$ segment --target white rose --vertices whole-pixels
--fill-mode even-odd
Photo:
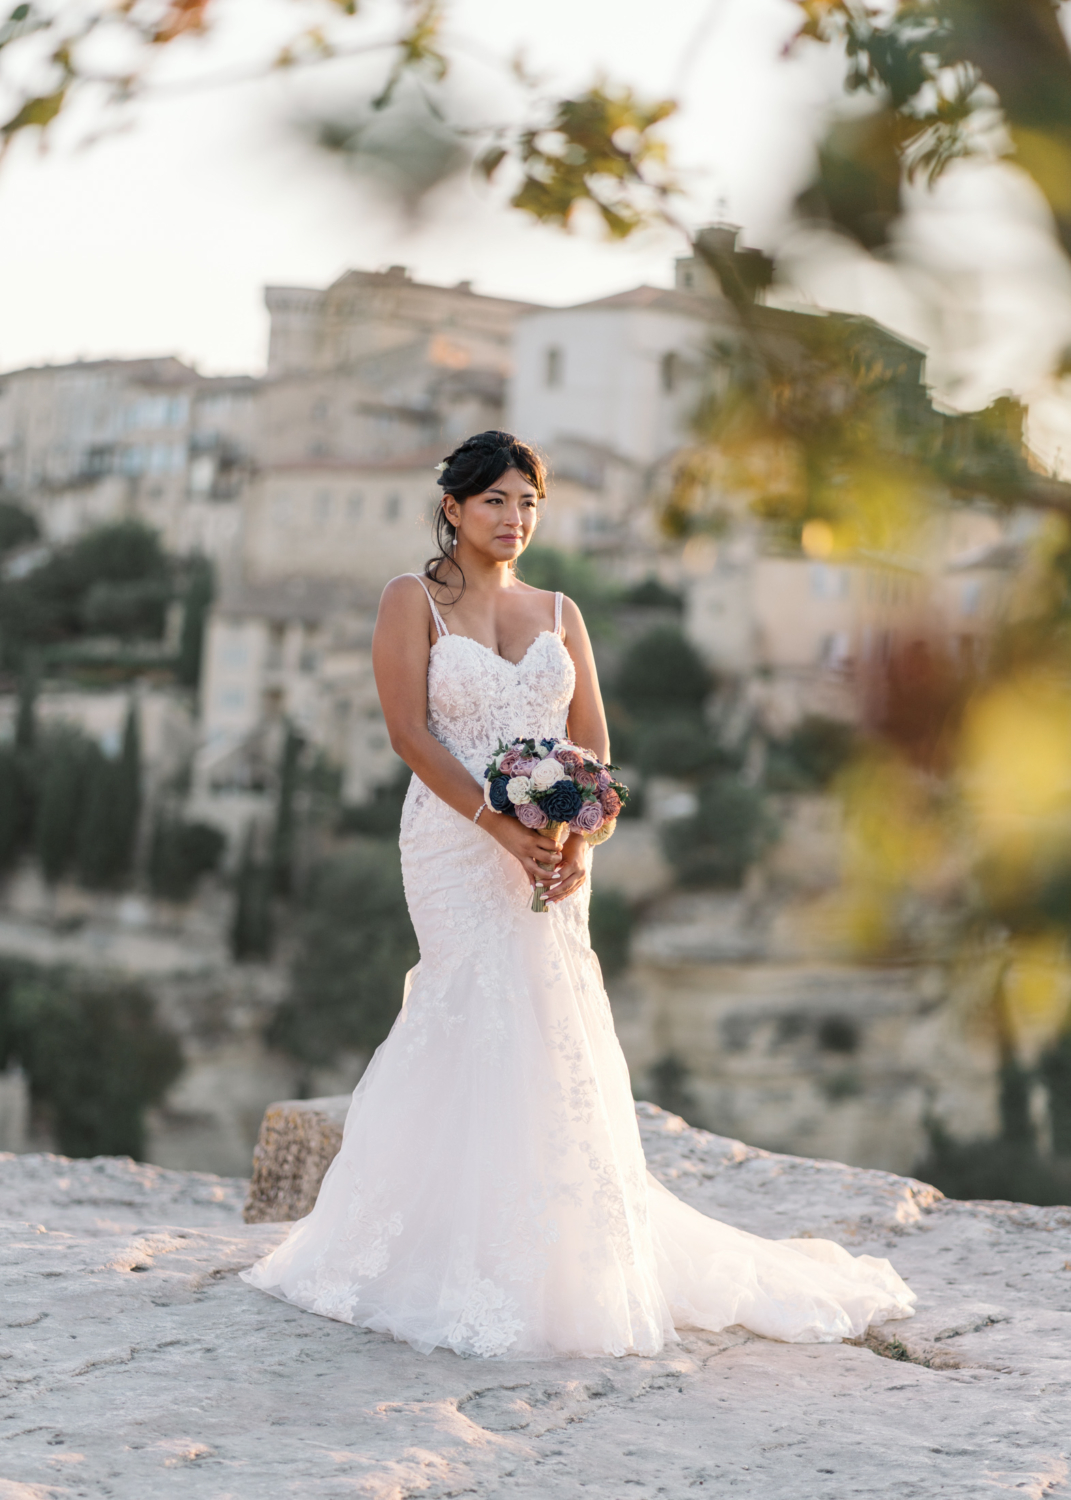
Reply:
[[[532,781],[526,776],[516,776],[509,779],[507,786],[507,794],[511,804],[518,805],[530,802],[530,796]]]
[[[533,771],[530,779],[532,791],[546,791],[559,780],[567,778],[567,773],[557,760],[547,758],[541,761]]]

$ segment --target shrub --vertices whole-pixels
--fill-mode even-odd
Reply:
[[[785,740],[771,743],[767,759],[766,784],[772,791],[800,791],[824,788],[850,759],[856,747],[857,736],[853,726],[815,714],[804,718]]]
[[[179,902],[189,900],[203,875],[217,868],[226,843],[225,837],[219,829],[201,822],[187,822],[177,817],[161,814],[155,823],[149,857],[149,880],[153,894],[168,900]]]
[[[629,964],[633,917],[630,906],[622,892],[612,889],[592,890],[590,904],[590,937],[592,945],[599,959],[604,977],[608,979],[624,971]]]
[[[247,830],[236,880],[235,907],[231,930],[231,955],[239,962],[269,958],[274,944],[274,927],[272,905],[272,880],[270,866],[256,855],[256,830],[251,827]]]
[[[912,1169],[912,1175],[933,1184],[949,1197],[963,1199],[998,1199],[1048,1206],[1071,1203],[1071,1161],[1043,1158],[1028,1144],[999,1138],[960,1142],[953,1141],[938,1127],[932,1125],[929,1152]]]
[[[589,630],[597,634],[607,626],[613,595],[593,564],[586,557],[554,548],[535,545],[526,549],[518,565],[518,576],[533,587],[552,592],[561,592],[574,601],[582,612]]]
[[[648,776],[689,777],[716,767],[728,768],[734,761],[718,744],[701,719],[676,716],[642,729],[636,736],[635,759],[641,771]]]
[[[86,780],[84,804],[78,836],[77,856],[79,877],[88,888],[113,888],[129,873],[133,860],[141,802],[139,733],[136,707],[128,712],[121,752],[118,757],[109,758],[93,745]]]
[[[144,1156],[144,1110],[160,1099],[184,1065],[178,1038],[157,1018],[151,997],[136,983],[7,964],[0,971],[0,1067],[10,1057],[18,1058],[28,1077],[33,1103],[46,1114],[58,1147],[65,1155],[82,1157],[104,1154]]]
[[[683,612],[684,602],[682,596],[668,588],[652,575],[631,587],[623,593],[621,602],[634,607],[669,609]]]
[[[181,683],[194,689],[199,685],[202,662],[205,624],[214,597],[214,577],[211,563],[204,557],[195,557],[189,564],[189,572],[182,598],[183,602],[182,631],[179,645],[178,676]]]
[[[0,501],[0,553],[7,553],[15,548],[36,540],[40,535],[38,523],[33,515],[18,505],[10,501]]]
[[[400,1008],[405,976],[420,956],[405,901],[398,850],[393,842],[366,840],[351,851],[327,861],[315,872],[300,923],[298,950],[292,967],[290,995],[278,1009],[268,1031],[269,1041],[313,1066],[330,1063],[340,1051],[371,1051],[385,1038]]]
[[[614,696],[632,716],[642,720],[655,720],[668,713],[678,717],[697,716],[713,685],[713,676],[698,653],[679,630],[672,627],[664,627],[649,632],[633,644],[624,655],[615,683]]]
[[[102,758],[96,744],[77,728],[57,725],[44,736],[34,830],[35,851],[45,880],[53,884],[66,874],[74,862],[78,849],[79,830],[85,810],[88,785]]]
[[[696,816],[667,823],[662,830],[663,846],[683,885],[731,887],[739,886],[748,867],[759,855],[769,840],[772,830],[762,795],[754,788],[743,785],[733,776],[720,776],[707,781],[699,788],[699,808]]]

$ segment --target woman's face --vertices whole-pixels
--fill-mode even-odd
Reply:
[[[536,525],[539,500],[535,486],[515,468],[509,468],[490,488],[461,502],[449,494],[443,496],[443,511],[455,527],[459,548],[470,548],[496,562],[510,562],[517,558],[527,546]]]

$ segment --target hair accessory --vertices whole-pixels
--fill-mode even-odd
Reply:
[[[445,471],[448,466],[448,460],[444,460],[435,466],[434,472],[441,473]]]

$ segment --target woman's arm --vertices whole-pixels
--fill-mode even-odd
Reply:
[[[606,718],[589,637],[580,611],[573,601],[567,598],[563,602],[562,619],[565,645],[573,661],[576,673],[576,683],[568,717],[568,734],[573,743],[590,750],[603,763],[609,758],[609,740]]]
[[[483,787],[427,729],[427,678],[431,644],[429,636],[430,612],[426,595],[416,580],[402,577],[390,581],[382,595],[371,648],[376,684],[392,747],[407,765],[434,794],[470,821],[483,803]],[[553,842],[544,835],[525,828],[515,819],[486,810],[477,824],[518,859],[530,881],[546,881],[546,872],[537,865],[556,865],[561,857]]]
[[[609,758],[609,739],[605,713],[589,638],[581,613],[573,601],[564,599],[562,614],[565,644],[576,669],[576,683],[568,717],[568,735],[574,743],[591,751],[603,763]],[[546,898],[547,902],[563,900],[579,889],[589,874],[591,850],[581,834],[570,834],[563,844],[563,858],[553,890]]]

